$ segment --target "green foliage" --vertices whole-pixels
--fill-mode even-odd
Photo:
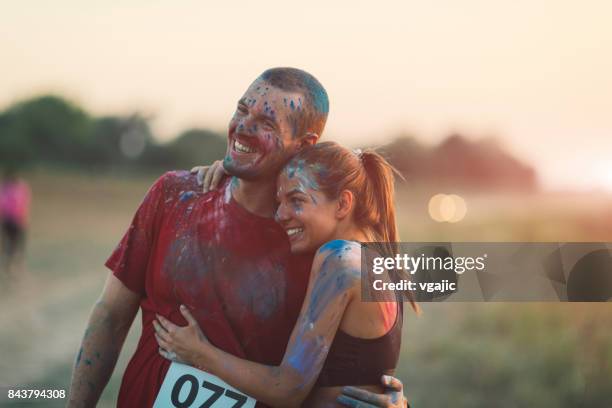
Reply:
[[[21,164],[25,162],[36,162],[73,161],[83,163],[88,159],[80,153],[88,151],[92,127],[91,117],[77,106],[57,96],[43,96],[13,105],[0,115],[0,159],[11,164]]]
[[[94,129],[92,136],[92,144],[94,148],[95,154],[92,158],[94,162],[100,165],[111,166],[123,165],[125,166],[142,164],[143,160],[142,156],[148,153],[155,148],[154,138],[151,130],[146,118],[136,114],[126,117],[108,116],[96,119]],[[126,139],[134,139],[141,142],[141,146],[132,147],[131,155],[126,153]],[[160,165],[161,163],[152,162],[148,164],[154,167]]]
[[[185,168],[219,159],[224,156],[226,143],[224,137],[212,131],[201,129],[193,129],[183,132],[171,143],[161,144],[156,142],[147,119],[140,115],[93,117],[77,105],[58,96],[45,95],[14,104],[0,114],[0,165],[7,167],[20,167],[35,164],[50,164],[101,169],[118,167],[147,168],[161,171],[173,168]]]
[[[226,148],[226,142],[215,133],[208,130],[198,129],[191,129],[182,133],[171,143],[167,147],[170,156],[176,158],[178,167],[183,168],[193,167],[195,165],[205,163],[211,163],[212,161],[221,159],[225,156]]]

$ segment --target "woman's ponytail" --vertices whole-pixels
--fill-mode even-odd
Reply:
[[[361,211],[368,212],[373,224],[373,229],[381,246],[379,249],[385,256],[394,258],[398,250],[399,235],[397,228],[394,200],[395,191],[394,180],[394,174],[403,179],[403,176],[379,154],[370,150],[359,153],[366,175],[366,182],[368,185],[365,190],[370,192],[371,201],[363,204],[369,206]],[[409,293],[408,300],[417,314],[420,314],[420,309],[416,302],[412,293]],[[403,275],[399,273],[392,278],[398,279]]]
[[[365,189],[370,191],[371,200],[364,201],[370,201],[364,211],[371,212],[368,218],[370,218],[378,240],[391,243],[396,243],[399,239],[399,235],[397,230],[394,201],[394,179],[393,175],[394,169],[385,159],[376,152],[368,150],[360,153],[359,155],[366,173],[366,183],[370,185]]]

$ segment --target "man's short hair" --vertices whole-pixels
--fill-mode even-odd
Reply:
[[[310,132],[320,135],[323,131],[329,111],[329,99],[326,91],[320,82],[312,75],[303,70],[287,67],[270,68],[262,73],[259,78],[264,81],[275,87],[288,92],[299,92],[305,97],[301,104],[297,101],[285,101],[294,111],[292,115],[293,137],[302,136]]]

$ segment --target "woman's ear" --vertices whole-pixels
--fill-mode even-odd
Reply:
[[[352,191],[348,190],[343,190],[340,194],[338,199],[338,203],[336,213],[336,217],[340,219],[344,218],[350,214],[353,208],[354,204],[354,195]]]

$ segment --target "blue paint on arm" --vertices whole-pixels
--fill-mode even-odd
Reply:
[[[290,365],[302,376],[308,378],[319,363],[321,352],[321,348],[324,342],[321,336],[314,338],[306,339],[303,337],[298,338],[294,347],[292,350],[290,355],[287,360]]]
[[[325,250],[321,249],[317,254],[314,263],[313,274],[308,291],[307,305],[299,319],[291,342],[283,361],[300,377],[294,389],[306,391],[305,387],[313,386],[324,364],[332,341],[350,299],[349,295],[356,282],[354,278],[360,271],[354,272],[355,258],[344,255],[348,253],[361,256],[359,251],[350,251],[359,245],[348,241],[337,240],[324,245]]]
[[[316,257],[323,257],[314,286],[311,292],[311,298],[308,311],[308,316],[311,322],[315,322],[327,308],[332,301],[342,295],[346,295],[347,290],[351,288],[359,280],[360,274],[360,245],[354,242],[342,240],[333,240],[323,245],[318,251]],[[351,259],[350,255],[359,257]]]
[[[75,366],[75,367],[78,366],[81,360],[83,350],[82,348],[82,346],[79,350],[76,361]]]

